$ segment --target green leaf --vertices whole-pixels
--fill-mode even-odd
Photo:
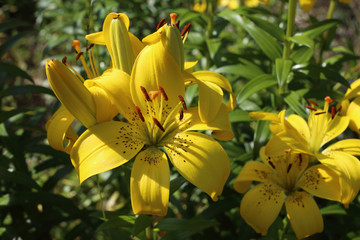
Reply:
[[[243,77],[247,79],[252,79],[259,75],[264,74],[263,70],[255,64],[249,61],[244,59],[240,59],[239,62],[241,63],[233,65],[229,65],[221,67],[216,70],[218,73],[229,74],[227,73],[233,74],[239,77]]]
[[[304,98],[292,90],[289,95],[284,98],[284,100],[291,108],[294,112],[303,118],[306,119],[308,115],[306,112],[305,108],[305,104],[306,102]]]
[[[37,93],[48,94],[54,96],[54,94],[52,90],[48,88],[40,86],[34,85],[23,85],[19,86],[15,86],[8,88],[0,93],[0,97],[3,97],[11,95],[25,94],[30,93],[34,94]]]
[[[263,89],[276,85],[277,83],[273,75],[267,74],[263,74],[254,78],[244,85],[237,97],[237,101],[239,105],[240,104],[246,99],[253,94]]]
[[[341,21],[333,19],[328,19],[311,25],[309,28],[305,29],[302,33],[296,35],[303,35],[308,37],[311,39],[313,39],[317,37],[324,32],[337,25],[341,23]]]
[[[27,35],[34,32],[35,31],[23,31],[18,34],[10,37],[0,46],[0,57],[2,57],[15,43]]]
[[[286,84],[289,75],[291,71],[292,63],[292,61],[290,60],[285,60],[281,58],[277,58],[275,63],[276,69],[276,75],[278,83],[278,84],[280,87],[284,85],[285,82]]]
[[[295,43],[296,43],[301,46],[302,45],[306,46],[312,49],[314,49],[314,45],[315,45],[314,41],[307,36],[303,35],[296,35],[294,36],[289,38],[289,40]]]
[[[18,184],[23,186],[29,189],[29,190],[34,189],[40,190],[41,188],[31,177],[30,175],[22,173],[23,172],[17,171],[9,171],[6,169],[0,166],[0,175],[2,179],[3,180],[9,182]]]
[[[323,76],[322,77],[328,80],[334,81],[340,83],[345,86],[345,87],[350,88],[350,85],[348,81],[337,71],[333,70],[328,67],[321,67],[314,65],[310,65],[306,67],[309,68],[307,69],[317,72],[315,71],[319,71]]]
[[[153,217],[145,215],[140,215],[136,218],[135,223],[133,229],[133,235],[137,235],[141,232],[145,230],[145,229],[153,223]]]
[[[314,53],[314,51],[310,48],[304,46],[297,49],[293,50],[290,57],[296,64],[304,64],[308,63],[308,62],[313,55]]]
[[[212,38],[210,39],[206,39],[207,46],[210,54],[211,59],[212,57],[213,59],[215,55],[218,51],[221,45],[221,40],[216,38]]]
[[[27,109],[24,109],[16,108],[18,109],[14,109],[9,111],[0,111],[0,123],[2,123],[12,117],[18,114],[23,113],[31,110]]]
[[[123,215],[124,216],[119,216],[112,218],[105,222],[100,225],[97,229],[97,231],[101,231],[111,229],[119,229],[119,228],[129,233],[130,234],[132,234],[135,222],[135,216],[131,216]]]
[[[259,27],[268,33],[281,42],[283,42],[285,37],[285,34],[283,30],[273,23],[270,22],[254,16],[248,15],[246,16]]]
[[[186,179],[181,176],[178,176],[178,177],[170,181],[170,196],[182,186],[186,181]]]
[[[0,61],[0,75],[4,74],[5,74],[5,76],[3,75],[2,78],[5,79],[17,77],[22,77],[22,78],[30,80],[32,82],[34,82],[31,76],[26,72],[21,69],[15,65],[9,63],[3,62]]]
[[[269,126],[270,122],[268,121],[257,121],[257,125],[255,130],[254,139],[253,155],[253,159],[256,159],[259,154],[260,148],[265,145],[270,135],[270,131]]]
[[[253,120],[249,118],[249,112],[237,109],[234,111],[229,112],[230,120],[231,123],[238,122],[242,122],[253,121]]]
[[[25,26],[31,26],[31,24],[29,24],[29,23],[17,20],[10,20],[12,21],[8,21],[1,23],[0,24],[0,32],[3,32],[9,29],[18,28],[16,27]]]
[[[198,217],[197,218],[189,219],[167,218],[161,220],[157,223],[156,227],[160,229],[162,231],[185,231],[194,232],[192,233],[200,232],[205,229],[207,228],[216,226],[218,223],[214,220],[213,219],[209,220]]]
[[[347,213],[344,208],[340,205],[336,204],[332,204],[332,205],[327,206],[321,209],[320,210],[321,214],[324,215],[334,215],[332,214],[339,215],[347,215]]]

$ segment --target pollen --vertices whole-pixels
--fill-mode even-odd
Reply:
[[[184,36],[185,34],[190,32],[191,25],[189,22],[189,24],[185,26],[181,34],[181,36]]]
[[[83,52],[79,52],[77,56],[76,57],[76,62],[83,54]]]
[[[142,122],[146,121],[145,120],[143,116],[139,107],[140,106],[136,106],[135,109],[138,115]]]
[[[93,43],[91,44],[88,46],[87,45],[86,51],[89,51],[93,46],[94,48],[94,44]]]
[[[67,59],[67,57],[65,55],[62,60],[62,63],[66,65]]]
[[[335,108],[336,107],[332,106],[331,111],[331,118],[334,119],[336,111],[335,112]]]
[[[153,120],[156,126],[163,132],[165,132],[165,129],[164,128],[158,120],[154,117],[153,116]]]
[[[142,91],[144,95],[146,100],[150,102],[151,102],[151,100],[145,88],[146,87],[140,86],[141,90]]]
[[[311,100],[308,100],[309,103],[313,105],[318,107],[318,105],[315,101]]]
[[[307,104],[306,108],[313,111],[317,111],[317,109],[308,105]]]
[[[167,101],[168,101],[168,97],[164,89],[160,86],[158,86],[158,88],[160,92],[161,93],[164,100]]]
[[[187,109],[187,107],[183,97],[180,95],[178,95],[178,97],[182,105],[184,110],[186,111]]]
[[[183,111],[182,108],[179,112],[180,116],[179,117],[180,122],[183,118],[185,116],[183,115]]]

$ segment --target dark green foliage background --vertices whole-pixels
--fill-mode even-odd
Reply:
[[[333,20],[325,20],[328,1],[319,1],[309,15],[297,9],[296,36],[290,39],[292,46],[291,62],[281,61],[286,24],[286,3],[275,0],[268,6],[262,5],[256,8],[240,8],[236,10],[213,7],[203,14],[189,10],[193,1],[139,1],[95,1],[81,0],[77,1],[53,0],[25,1],[8,0],[0,5],[0,102],[0,239],[147,239],[145,228],[152,228],[156,239],[296,239],[282,212],[270,229],[266,237],[259,236],[240,218],[239,207],[242,195],[234,191],[232,184],[245,162],[257,158],[259,149],[271,137],[267,122],[254,122],[248,118],[248,111],[278,111],[285,108],[306,118],[305,104],[307,99],[322,101],[327,94],[336,100],[340,100],[349,84],[359,77],[359,3],[355,1],[349,5],[339,4]],[[83,47],[87,45],[84,35],[101,30],[105,17],[110,11],[126,13],[130,19],[130,31],[141,39],[156,30],[157,23],[171,12],[178,13],[182,28],[186,23],[192,22],[192,28],[185,45],[186,61],[198,61],[196,70],[209,69],[225,75],[231,83],[238,102],[237,109],[229,114],[236,138],[229,142],[221,142],[230,157],[232,171],[219,202],[214,202],[204,193],[186,181],[173,169],[171,176],[171,193],[168,215],[160,220],[149,216],[134,216],[131,209],[129,187],[131,163],[89,179],[80,186],[68,155],[54,150],[47,144],[45,126],[46,122],[59,105],[47,82],[44,69],[45,59],[68,57],[68,62],[80,67],[75,61],[75,53],[71,46],[72,39],[80,39]],[[359,195],[348,209],[337,203],[316,199],[324,218],[325,231],[309,239],[360,239],[360,200]],[[95,47],[98,62],[104,62],[103,71],[110,63],[105,47]],[[196,87],[188,87],[185,98],[190,105],[197,102],[198,92]],[[358,138],[357,134],[347,131],[342,137]],[[279,88],[285,81],[289,87],[280,93]],[[107,222],[103,220],[101,210],[105,205]],[[328,38],[324,42],[323,33],[329,29]],[[99,191],[104,199],[102,203]]]

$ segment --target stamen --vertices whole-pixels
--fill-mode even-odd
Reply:
[[[76,62],[83,54],[83,52],[79,52],[77,56],[76,57]]]
[[[154,117],[153,116],[153,120],[156,126],[163,132],[165,132],[165,130],[159,121]]]
[[[176,24],[175,24],[178,29],[179,29],[180,21],[179,19]]]
[[[275,165],[272,163],[273,162],[269,160],[268,162],[270,166],[274,169],[275,169]]]
[[[149,95],[152,100],[155,100],[157,97],[159,93],[158,91],[151,91],[150,90]]]
[[[143,116],[139,107],[137,106],[136,105],[135,109],[138,115],[142,122],[146,121],[145,120]]]
[[[190,32],[191,25],[189,22],[189,24],[185,26],[181,34],[181,36],[183,36],[187,33]]]
[[[308,101],[309,103],[314,105],[318,107],[318,105],[315,101],[309,100]]]
[[[146,100],[150,102],[151,102],[151,100],[146,90],[143,86],[140,86],[141,90],[142,91],[144,95]]]
[[[288,174],[292,166],[292,164],[290,163],[287,168],[287,172]]]
[[[342,109],[342,105],[340,105],[337,110],[339,113]]]
[[[302,154],[299,154],[299,166],[301,166],[303,159],[302,158]]]
[[[325,102],[329,103],[330,104],[335,100],[331,99],[328,95],[326,98],[325,96]]]
[[[187,109],[187,107],[183,97],[180,95],[178,95],[178,97],[182,105],[184,110],[186,111]]]
[[[87,45],[86,51],[88,51],[95,45],[93,43],[91,44],[88,46]]]
[[[331,111],[331,118],[334,119],[335,115],[335,108],[336,107],[332,106]]]
[[[315,113],[315,115],[325,114],[327,112],[317,112],[319,113]]]
[[[66,65],[67,57],[65,55],[62,60],[62,63]]]
[[[162,19],[161,19],[157,26],[157,30],[162,27],[165,23],[165,18],[164,18]]]
[[[314,111],[317,111],[317,109],[313,107],[307,105],[306,108]]]
[[[170,13],[171,23],[171,24],[175,24],[177,16],[177,14],[175,13]]]
[[[168,101],[168,98],[166,94],[164,89],[160,86],[158,86],[158,88],[163,97],[164,100],[167,101]]]
[[[180,116],[179,117],[180,122],[183,118],[184,116],[182,108],[179,112]]]

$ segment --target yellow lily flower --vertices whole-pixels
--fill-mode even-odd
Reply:
[[[222,105],[215,120],[207,124],[200,121],[197,108],[187,108],[183,98],[185,91],[183,78],[180,65],[184,62],[180,55],[182,45],[176,44],[181,38],[176,25],[173,20],[171,24],[164,25],[160,33],[147,38],[159,38],[159,41],[149,41],[136,59],[131,75],[122,73],[130,79],[130,86],[126,88],[115,87],[115,81],[109,81],[105,84],[101,81],[97,83],[108,93],[117,109],[129,122],[122,122],[115,121],[102,123],[89,127],[79,138],[73,146],[70,156],[79,178],[80,182],[96,174],[118,167],[135,157],[130,182],[132,207],[135,214],[166,215],[169,196],[170,173],[167,158],[169,158],[173,165],[183,177],[205,192],[215,201],[221,192],[230,172],[229,160],[221,145],[211,138],[201,133],[191,132],[193,130],[220,130],[232,136],[227,107]],[[128,97],[130,92],[131,102]]]
[[[337,107],[340,108],[340,115],[342,115],[346,116],[350,118],[349,127],[351,130],[359,134],[360,134],[360,79],[357,79],[357,80],[353,82],[350,86],[350,87],[345,94],[344,97],[340,102]],[[349,101],[352,100],[351,102]]]
[[[299,0],[300,5],[302,9],[306,12],[310,11],[314,6],[316,2],[316,0]],[[353,0],[339,0],[339,2],[345,3],[349,3]]]
[[[217,6],[220,7],[226,7],[231,10],[233,10],[239,8],[239,0],[218,0],[217,2]],[[193,6],[192,4],[191,10],[199,12],[205,12],[207,8],[207,1],[205,0],[195,0],[195,2]],[[269,0],[245,0],[244,2],[245,6],[250,7],[257,7],[260,3],[267,4],[268,4]]]
[[[271,130],[274,136],[269,142],[266,148],[267,154],[278,154],[281,150],[283,146],[278,143],[277,138],[281,140],[287,147],[292,149],[297,152],[303,153],[309,155],[312,159],[316,159],[336,172],[340,177],[340,184],[342,192],[342,197],[341,202],[347,207],[351,201],[355,198],[360,188],[360,164],[358,159],[352,155],[360,155],[360,139],[348,139],[339,141],[322,150],[324,145],[342,133],[347,127],[349,123],[349,118],[345,116],[340,116],[332,106],[332,112],[328,114],[329,106],[333,101],[330,97],[325,97],[324,109],[317,109],[317,104],[311,100],[311,106],[306,107],[311,110],[308,122],[299,116],[294,114],[285,119],[285,111],[280,112],[279,114],[259,112],[250,113],[250,117],[260,120],[271,120]]]
[[[247,162],[239,174],[234,183],[234,189],[240,193],[246,193],[242,199],[240,207],[240,213],[244,220],[259,234],[266,235],[269,228],[279,214],[284,202],[288,218],[295,233],[297,238],[301,239],[323,231],[323,220],[319,208],[311,195],[329,200],[340,201],[340,195],[339,176],[329,168],[321,164],[308,167],[309,160],[306,155],[299,153],[291,153],[291,151],[284,151],[279,155],[266,155],[264,146],[260,151],[260,157],[263,162],[253,161]],[[248,190],[253,181],[262,182],[249,190]]]

